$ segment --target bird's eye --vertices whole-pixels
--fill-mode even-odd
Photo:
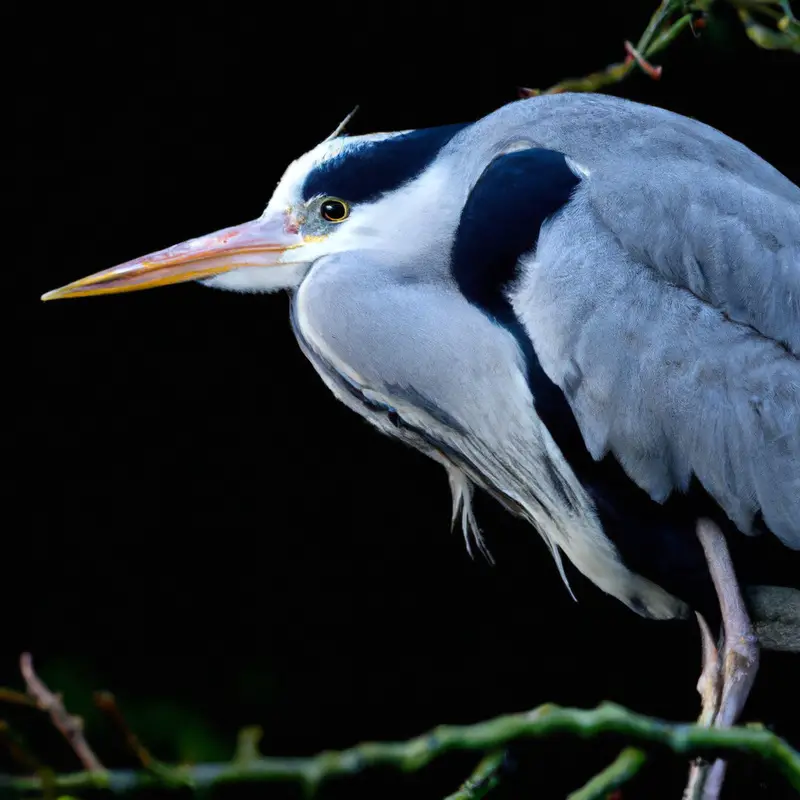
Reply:
[[[323,218],[328,221],[334,223],[338,223],[343,221],[349,216],[350,210],[347,203],[341,200],[334,198],[327,198],[320,204],[320,212]]]

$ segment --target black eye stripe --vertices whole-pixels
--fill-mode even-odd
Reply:
[[[421,129],[379,140],[363,142],[353,147],[346,144],[338,156],[328,159],[311,170],[304,182],[302,193],[304,200],[309,201],[313,196],[328,195],[347,198],[353,204],[371,202],[386,192],[391,191],[420,174],[436,157],[443,147],[459,132],[466,127],[469,123]]]

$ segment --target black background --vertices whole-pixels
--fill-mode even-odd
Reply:
[[[44,676],[87,721],[90,737],[109,764],[130,763],[90,706],[92,689],[111,688],[142,737],[163,759],[229,758],[239,726],[260,723],[266,753],[302,755],[367,739],[404,739],[441,722],[466,723],[550,701],[582,706],[608,699],[672,719],[692,719],[698,711],[699,640],[693,624],[645,622],[567,568],[579,604],[571,601],[539,536],[480,497],[477,513],[498,565],[469,560],[459,533],[449,533],[450,501],[445,474],[437,465],[379,434],[333,399],[295,345],[288,323],[286,296],[241,296],[188,285],[122,296],[40,304],[39,294],[83,275],[176,242],[258,216],[287,163],[318,142],[358,103],[350,133],[416,128],[475,119],[514,99],[519,85],[544,87],[624,58],[623,40],[638,38],[655,4],[632,2],[508,6],[224,3],[161,7],[137,3],[86,11],[73,4],[2,11],[6,142],[2,150],[5,332],[5,506],[2,549],[3,624],[0,684],[20,687],[17,656],[29,648]],[[760,51],[744,38],[733,15],[721,15],[696,40],[689,32],[663,56],[660,82],[638,74],[614,92],[694,116],[743,141],[797,182],[800,177],[793,112],[800,75],[798,56]],[[526,747],[502,797],[563,797],[613,757],[617,744],[560,740]],[[796,659],[768,653],[746,714],[800,743]],[[474,759],[450,758],[417,777],[378,773],[327,788],[329,797],[442,797],[466,775]],[[625,797],[679,797],[686,765],[663,756]],[[10,718],[57,768],[75,768],[71,753],[29,714],[11,709]],[[728,797],[780,797],[782,781],[746,764],[733,770]],[[296,796],[273,787],[268,796]]]

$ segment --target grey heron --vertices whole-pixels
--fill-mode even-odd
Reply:
[[[91,275],[43,295],[44,300],[124,292],[194,280],[216,288],[246,292],[290,291],[291,323],[300,347],[335,396],[382,431],[424,452],[445,467],[467,544],[485,547],[471,507],[474,486],[484,490],[539,531],[565,580],[561,554],[597,586],[643,616],[664,620],[697,614],[703,631],[702,718],[707,724],[732,725],[743,707],[758,665],[758,647],[726,545],[727,538],[764,533],[800,550],[800,188],[741,143],[702,123],[665,110],[607,96],[568,93],[514,102],[471,124],[348,137],[339,130],[289,165],[261,216]],[[721,630],[719,650],[705,620]]]

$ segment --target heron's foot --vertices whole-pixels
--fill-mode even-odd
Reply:
[[[759,662],[758,639],[747,619],[746,629],[740,630],[731,642],[727,633],[722,655],[723,690],[718,712],[714,722],[717,727],[729,727],[735,724],[744,706],[755,679]]]
[[[714,720],[715,727],[731,727],[737,720],[752,687],[758,667],[759,655],[757,639],[748,620],[747,625],[748,630],[736,637],[730,646],[727,644],[728,634],[726,634],[726,643],[723,648],[722,669],[722,683],[723,689],[718,712]],[[720,794],[725,775],[726,765],[724,760],[718,758],[708,770],[703,783],[703,800],[717,800]]]
[[[698,536],[705,552],[706,558],[719,601],[723,626],[723,642],[719,658],[722,675],[722,693],[713,725],[725,728],[735,724],[744,706],[754,681],[759,661],[758,640],[746,609],[723,533],[716,525],[708,520],[699,520],[697,528]]]
[[[703,642],[703,667],[697,687],[702,699],[702,708],[699,723],[705,725],[726,728],[735,724],[744,706],[754,681],[759,661],[758,640],[746,610],[723,533],[716,525],[708,520],[699,520],[696,532],[704,550],[710,573],[719,601],[723,624],[723,642],[720,653],[716,648],[705,620],[698,614]],[[684,796],[685,800],[717,800],[721,792],[726,766],[723,760],[719,759],[711,766],[699,760],[692,765]]]
[[[686,787],[683,794],[683,800],[704,800],[704,787],[707,785],[710,767],[708,763],[702,760],[697,760],[692,763]]]
[[[708,727],[712,726],[716,717],[723,691],[723,674],[720,668],[720,656],[707,623],[701,614],[696,614],[701,633],[702,647],[702,670],[697,683],[697,690],[701,698],[701,713],[698,719],[698,724]],[[702,800],[704,787],[709,776],[710,765],[703,759],[698,759],[692,762],[686,787],[683,796],[684,800]]]

